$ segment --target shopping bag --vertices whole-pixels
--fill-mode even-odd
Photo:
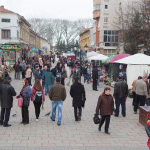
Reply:
[[[98,116],[98,114],[95,114],[93,118],[93,122],[96,124],[99,124],[101,120]]]
[[[23,103],[23,98],[20,96],[18,99],[18,106],[21,107],[22,107]]]

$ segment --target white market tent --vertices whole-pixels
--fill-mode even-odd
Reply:
[[[144,76],[146,72],[148,75],[150,72],[150,67],[147,65],[150,65],[150,56],[148,56],[144,54],[138,53],[139,54],[132,55],[125,58],[121,59],[117,61],[114,62],[122,64],[126,64],[128,65],[127,68],[127,81],[129,89],[133,88],[132,87],[132,85],[133,81],[137,79],[139,75],[140,76]]]
[[[144,55],[146,54],[138,53],[137,54],[126,57],[117,61],[114,62],[124,64],[141,65],[150,65],[150,56]]]
[[[99,55],[97,52],[91,51],[93,52],[88,52],[87,54],[87,58],[94,56]]]
[[[104,60],[108,58],[109,57],[102,54],[98,54],[98,55],[90,57],[87,59],[91,61],[92,60]]]

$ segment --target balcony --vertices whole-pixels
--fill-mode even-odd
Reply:
[[[100,10],[96,10],[98,11],[94,11],[93,14],[93,19],[101,18],[100,17]]]

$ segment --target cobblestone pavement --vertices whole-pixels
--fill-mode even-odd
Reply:
[[[29,109],[30,119],[30,125],[21,125],[21,110],[17,105],[17,101],[14,97],[14,105],[11,111],[11,115],[9,123],[11,123],[13,127],[5,128],[0,126],[0,149],[16,150],[27,149],[34,149],[41,150],[39,149],[68,150],[68,149],[75,150],[79,150],[84,149],[89,150],[93,149],[94,150],[130,150],[147,150],[147,136],[143,126],[139,122],[139,114],[133,114],[132,99],[128,98],[127,101],[127,115],[125,118],[121,115],[117,118],[113,116],[111,118],[110,127],[109,132],[110,130],[111,135],[106,135],[104,132],[104,125],[101,132],[98,131],[98,125],[93,124],[93,118],[95,111],[98,98],[100,94],[103,90],[105,86],[102,82],[97,89],[100,91],[92,91],[92,84],[87,84],[85,85],[87,101],[83,110],[83,114],[81,122],[75,122],[74,117],[74,111],[72,105],[72,100],[69,93],[70,87],[66,86],[67,94],[67,98],[63,106],[63,117],[61,126],[57,126],[57,121],[53,122],[50,120],[50,116],[45,116],[45,114],[51,111],[51,102],[47,96],[43,111],[42,111],[38,122],[35,121],[35,116],[33,104],[31,101]],[[18,94],[22,87],[21,81],[13,79],[12,84],[15,88]],[[12,117],[12,114],[17,111],[16,117]],[[66,84],[69,79],[66,79]],[[113,89],[111,92],[113,93]]]

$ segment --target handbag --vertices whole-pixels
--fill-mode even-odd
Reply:
[[[98,116],[98,114],[95,114],[93,118],[93,120],[95,124],[99,124],[101,120]]]
[[[146,132],[149,138],[150,138],[150,128],[146,127],[145,128]]]
[[[22,107],[23,103],[23,98],[20,96],[18,99],[18,106],[21,107]]]
[[[82,100],[81,106],[84,108],[85,106],[85,100]]]

